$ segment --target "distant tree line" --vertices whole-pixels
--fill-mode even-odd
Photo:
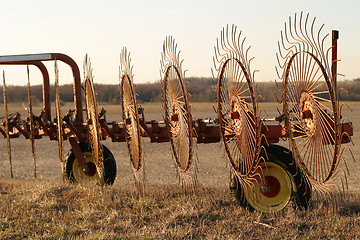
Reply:
[[[216,101],[216,81],[211,78],[199,78],[191,77],[186,79],[186,87],[191,96],[190,97],[190,102],[211,102]],[[155,81],[157,82],[149,83],[135,84],[135,88],[137,95],[137,100],[139,103],[146,102],[158,102],[163,100],[163,90],[161,81]],[[281,83],[269,82],[264,82],[255,84],[258,96],[260,95],[259,101],[275,102],[281,100]],[[98,102],[113,103],[120,103],[120,85],[102,84],[94,84]],[[348,91],[340,91],[340,100],[347,101],[360,101],[360,78],[352,80],[338,81],[338,89],[342,88]],[[8,102],[27,102],[27,86],[7,86],[7,94]],[[73,85],[70,84],[60,86],[61,101],[66,102],[73,102],[74,98]],[[31,87],[33,103],[42,102],[42,85],[36,85]],[[51,100],[54,101],[54,87],[53,84],[50,88]],[[2,96],[3,89],[1,85],[0,90]],[[3,102],[3,97],[1,96],[0,102]]]

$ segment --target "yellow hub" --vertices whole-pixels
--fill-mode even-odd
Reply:
[[[91,152],[83,152],[86,163],[87,162],[89,170],[88,173],[85,173],[81,168],[77,159],[78,158],[75,158],[73,163],[72,168],[73,175],[77,183],[86,182],[99,181],[99,177],[97,173],[96,168],[95,162],[93,158],[93,156]]]
[[[292,190],[292,182],[287,172],[279,165],[270,161],[265,163],[260,163],[260,165],[263,169],[263,173],[267,184],[261,190],[258,184],[254,181],[251,187],[250,186],[246,187],[245,192],[245,196],[249,204],[255,209],[262,212],[277,212],[281,210],[286,207],[289,202],[291,198]]]

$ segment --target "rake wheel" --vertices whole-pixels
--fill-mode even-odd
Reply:
[[[242,175],[246,176],[252,171],[257,162],[256,160],[259,146],[259,136],[257,136],[258,130],[257,131],[258,125],[256,113],[256,103],[252,83],[248,74],[244,68],[241,62],[236,59],[228,59],[223,66],[218,81],[217,91],[218,101],[218,109],[220,124],[220,128],[226,152],[231,164],[236,171]],[[248,99],[251,103],[247,102]]]
[[[217,44],[215,59],[219,62],[219,66],[214,68],[218,71],[217,84],[218,118],[219,118],[221,134],[227,156],[233,169],[240,178],[253,177],[254,173],[258,167],[260,151],[261,136],[260,131],[260,120],[258,115],[257,98],[254,87],[254,83],[250,68],[250,63],[243,51],[243,42],[240,44],[240,37],[241,33],[237,35],[235,26],[233,26],[230,35],[228,27],[222,31],[221,43],[222,51]],[[229,39],[233,40],[230,44]]]
[[[194,149],[193,148],[193,127],[192,118],[190,110],[190,105],[188,99],[188,94],[185,85],[184,75],[181,68],[181,64],[179,60],[179,51],[177,53],[175,41],[172,37],[169,37],[164,44],[164,49],[162,57],[162,64],[164,76],[163,79],[163,92],[164,100],[165,120],[171,146],[171,147],[175,161],[180,171],[187,172],[190,168],[194,157],[193,154]]]
[[[336,101],[333,89],[328,76],[322,64],[313,54],[306,52],[298,52],[292,56],[288,63],[285,73],[283,87],[283,105],[285,116],[285,124],[289,134],[289,138],[294,154],[300,163],[302,168],[309,177],[315,181],[322,183],[328,181],[334,172],[337,162],[338,147],[337,120]]]
[[[337,200],[334,192],[339,192],[342,198],[346,183],[347,171],[338,166],[341,158],[341,129],[339,109],[339,102],[336,95],[336,73],[332,69],[336,61],[331,60],[329,53],[334,50],[332,45],[328,50],[324,50],[324,43],[329,34],[324,36],[320,33],[324,26],[323,24],[315,34],[315,18],[309,20],[309,14],[305,15],[301,12],[300,16],[295,14],[295,20],[289,19],[289,24],[285,24],[285,31],[281,31],[281,40],[279,44],[279,54],[277,55],[282,73],[279,77],[283,80],[283,110],[285,117],[285,124],[289,137],[289,141],[296,163],[309,181],[315,194],[314,198],[322,201],[334,203],[335,208]],[[342,189],[337,184],[337,179],[342,182]],[[345,182],[341,177],[345,177]]]
[[[97,108],[97,104],[93,82],[92,71],[90,61],[87,55],[84,61],[85,85],[85,95],[86,113],[88,122],[87,127],[88,125],[89,134],[88,139],[91,147],[95,165],[100,179],[99,179],[101,184],[105,183],[104,182],[103,175],[103,171],[104,165],[103,167],[102,150],[102,146],[100,142],[101,136],[100,127]]]
[[[143,164],[142,147],[141,130],[139,121],[139,117],[138,108],[136,100],[136,96],[133,84],[133,80],[132,69],[130,66],[130,53],[128,56],[126,48],[124,48],[121,53],[121,65],[120,88],[121,101],[123,120],[125,124],[126,132],[126,138],[127,146],[132,166],[135,171],[140,171]]]

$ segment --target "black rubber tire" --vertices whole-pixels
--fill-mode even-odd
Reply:
[[[307,179],[303,173],[300,168],[296,163],[292,156],[292,152],[288,149],[284,147],[277,145],[270,145],[266,149],[269,159],[273,160],[269,160],[276,163],[283,167],[289,174],[292,180],[293,186],[293,191],[292,196],[295,201],[296,205],[295,206],[301,209],[308,209],[311,196],[311,186]]]
[[[250,205],[246,199],[245,195],[243,191],[239,182],[239,179],[237,178],[232,174],[230,177],[229,187],[232,195],[235,199],[236,202],[242,207],[251,211],[254,211],[254,208]]]
[[[103,149],[102,155],[103,153],[104,173],[104,181],[106,185],[112,185],[114,182],[116,177],[117,171],[115,158],[114,157],[110,150],[104,145],[102,145]],[[74,153],[72,149],[71,149],[66,157],[64,161],[65,171],[65,175],[68,180],[75,183],[77,181],[74,177],[72,168],[74,163],[74,161],[76,158]],[[79,145],[82,152],[90,152],[91,154],[91,149],[88,143],[82,142],[80,142]]]
[[[295,202],[295,207],[301,209],[308,209],[311,196],[311,186],[305,176],[297,165],[293,159],[291,151],[284,147],[278,145],[274,145],[270,144],[269,146],[265,147],[267,156],[268,157],[267,161],[272,162],[282,167],[288,174],[292,182],[293,187],[292,192],[292,198]],[[240,184],[238,179],[231,175],[230,182],[230,190],[236,199],[239,204],[243,207],[253,211],[254,209],[247,201]],[[262,156],[266,159],[265,154],[262,152]]]

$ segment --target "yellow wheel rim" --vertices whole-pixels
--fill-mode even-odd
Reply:
[[[260,165],[263,169],[264,176],[267,182],[267,187],[261,191],[258,185],[254,180],[252,187],[245,187],[245,195],[248,202],[253,208],[259,211],[264,212],[277,212],[281,210],[286,207],[289,202],[291,198],[292,190],[292,182],[288,174],[282,167],[275,163],[269,162],[264,163],[260,163]]]
[[[84,152],[83,154],[85,159],[88,164],[88,166],[90,169],[90,174],[85,174],[81,168],[77,159],[78,158],[75,158],[73,163],[72,170],[74,178],[78,183],[85,182],[99,181],[99,177],[96,170],[96,167],[94,159],[91,152]],[[94,168],[95,166],[95,169],[92,168]]]

